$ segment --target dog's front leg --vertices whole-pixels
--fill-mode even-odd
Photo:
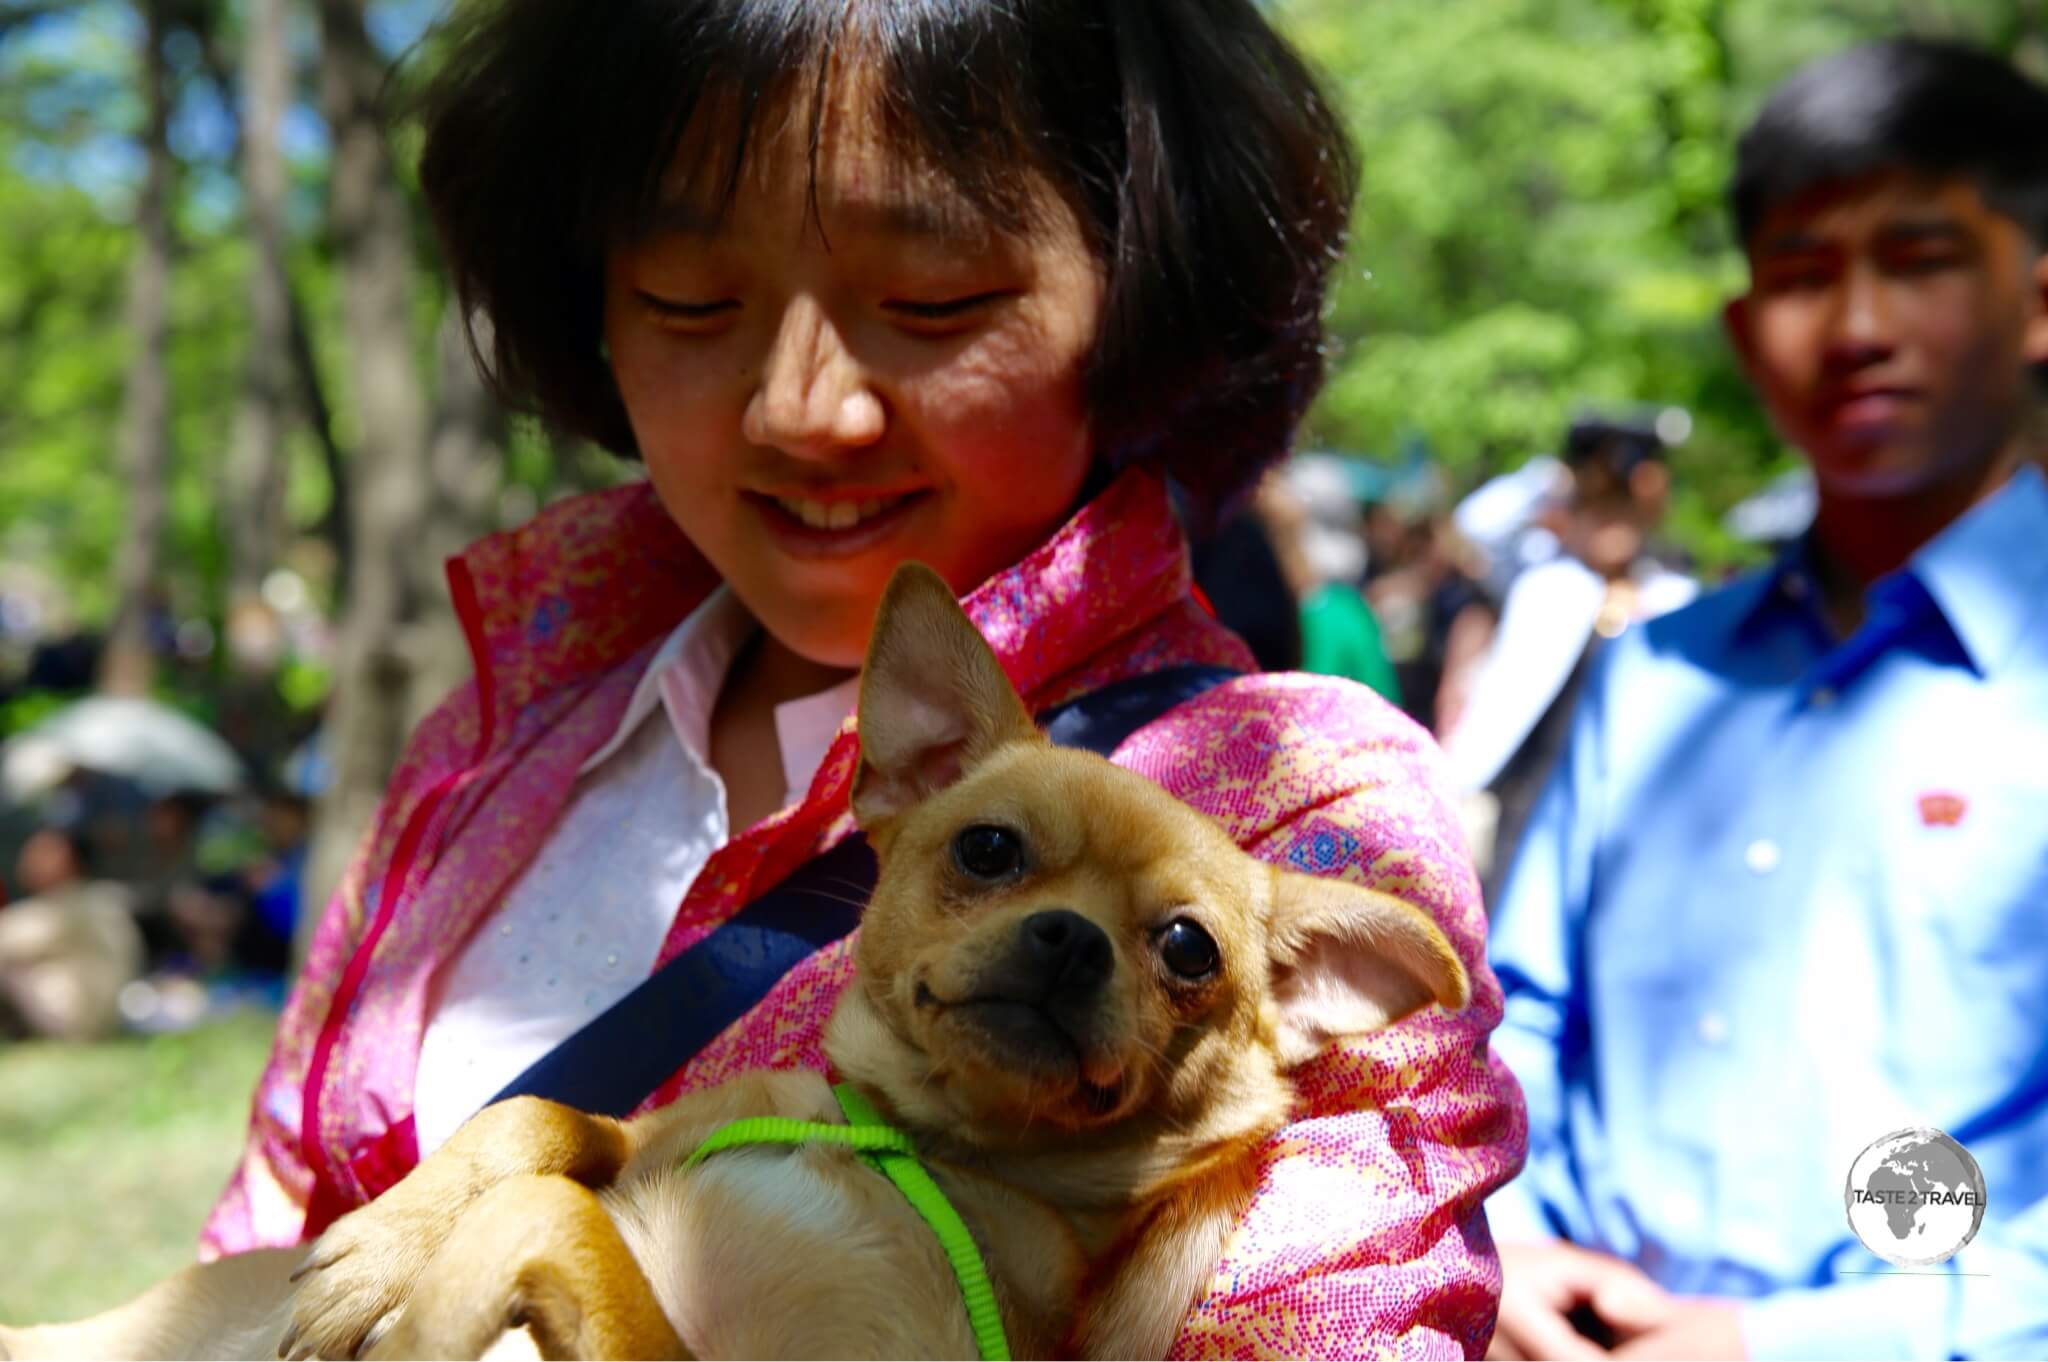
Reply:
[[[689,1356],[604,1207],[589,1189],[563,1176],[510,1178],[484,1193],[462,1217],[388,1329],[370,1343],[365,1356],[396,1358],[479,1358],[509,1330],[527,1329],[541,1358],[679,1358]]]
[[[447,1143],[374,1202],[338,1220],[309,1252],[292,1304],[292,1321],[280,1350],[281,1356],[343,1358],[355,1356],[378,1323],[400,1308],[465,1211],[494,1186],[521,1175],[559,1174],[591,1188],[610,1184],[636,1147],[624,1123],[524,1096],[489,1106],[463,1125]]]

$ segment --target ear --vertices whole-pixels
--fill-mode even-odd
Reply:
[[[2030,312],[2023,338],[2023,349],[2026,362],[2031,369],[2048,373],[2048,249],[2044,249],[2042,253],[2036,257],[2030,279]]]
[[[857,723],[861,752],[852,794],[853,811],[864,828],[892,816],[950,785],[1008,742],[1042,740],[996,658],[938,573],[919,563],[906,563],[896,570],[883,596],[862,673]]]
[[[1275,869],[1275,907],[1269,940],[1273,993],[1279,1014],[1279,1057],[1284,1068],[1306,1061],[1336,1037],[1376,1030],[1432,1002],[1456,1012],[1469,1001],[1469,984],[1462,962],[1441,930],[1425,912],[1393,896],[1342,881]]]
[[[1724,304],[1722,311],[1723,329],[1745,374],[1754,382],[1755,367],[1753,361],[1754,352],[1751,303],[1750,296],[1746,293],[1735,297]]]

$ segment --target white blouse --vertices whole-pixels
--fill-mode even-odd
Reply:
[[[422,1158],[527,1067],[646,979],[682,900],[703,865],[730,837],[726,790],[707,757],[709,721],[726,673],[758,625],[729,589],[721,587],[688,616],[652,657],[613,736],[581,768],[576,790],[554,832],[461,951],[443,967],[431,991],[415,1086],[415,1131]],[[857,677],[830,689],[782,704],[774,711],[788,801],[799,801],[857,697]],[[667,722],[648,722],[658,706]]]

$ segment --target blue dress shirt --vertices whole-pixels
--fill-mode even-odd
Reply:
[[[1559,1236],[1630,1259],[1673,1292],[1742,1297],[1744,1339],[1753,1356],[2048,1356],[2048,483],[2029,467],[1870,589],[1865,623],[1842,641],[1823,622],[1801,554],[1620,637],[1596,661],[1561,764],[1539,804],[1495,910],[1491,952],[1508,1001],[1495,1046],[1525,1086],[1531,1129],[1527,1170],[1487,1206],[1500,1241]],[[1873,1140],[1906,1126],[1941,1127],[1971,1150],[1987,1179],[1987,1216],[1978,1237],[1947,1265],[1906,1276],[1862,1248],[1846,1224],[1843,1189],[1854,1158]]]

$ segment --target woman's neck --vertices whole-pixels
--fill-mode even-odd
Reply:
[[[729,824],[735,833],[754,825],[782,806],[786,796],[783,756],[774,716],[777,705],[826,690],[851,674],[848,670],[820,665],[792,651],[761,630],[744,648],[728,673],[712,715],[709,738],[711,764],[725,784]]]
[[[850,669],[823,664],[798,654],[763,630],[756,633],[735,660],[724,689],[738,699],[770,709],[787,702],[828,690],[853,674]]]

